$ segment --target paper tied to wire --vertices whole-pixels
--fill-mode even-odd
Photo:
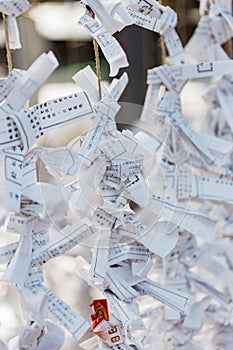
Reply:
[[[133,24],[133,21],[128,13],[127,8],[123,2],[119,0],[108,1],[108,0],[95,1],[91,0],[83,0],[82,3],[89,6],[96,15],[100,21],[107,30],[112,34],[124,28],[125,26]],[[129,1],[124,2],[127,4]]]
[[[126,55],[124,51],[118,42],[108,31],[102,24],[93,18],[89,14],[85,14],[84,16],[80,18],[79,23],[82,24],[92,37],[96,40],[100,47],[103,53],[110,65],[110,76],[116,76],[120,68],[127,67],[128,63]]]
[[[232,38],[232,16],[229,9],[224,4],[220,3],[212,3],[206,11],[206,15],[202,16],[193,35],[191,37],[185,47],[185,51],[190,54],[194,56],[196,59],[205,61],[206,60],[212,60],[229,59],[227,52],[223,50],[222,45],[227,42]],[[200,4],[201,13],[204,14],[202,8],[204,5],[202,1]]]
[[[179,37],[174,29],[177,23],[177,13],[168,6],[162,6],[156,1],[129,1],[125,1],[124,7],[122,1],[114,1],[110,3],[109,1],[98,1],[86,0],[82,2],[88,6],[85,15],[79,19],[79,23],[83,25],[89,33],[98,43],[102,51],[110,66],[110,76],[116,76],[120,68],[128,67],[128,63],[126,54],[117,40],[111,35],[127,26],[132,25],[136,25],[158,33],[164,37],[164,42],[167,48],[170,61],[176,63],[188,63],[196,61],[192,57],[185,52]],[[100,22],[93,18],[93,12],[100,21]],[[88,11],[90,7],[92,12]]]
[[[0,2],[0,12],[1,12],[7,16],[6,21],[7,29],[8,33],[9,45],[10,49],[14,50],[16,49],[20,49],[21,47],[20,39],[19,34],[16,17],[17,17],[21,15],[29,9],[31,5],[30,4],[27,0],[4,0]]]
[[[153,0],[125,1],[95,1],[87,0],[83,3],[90,7],[97,19],[85,14],[80,21],[97,41],[110,64],[111,75],[116,75],[120,69],[128,64],[126,54],[112,35],[126,26],[135,24],[158,33],[163,36],[172,65],[167,64],[148,70],[148,89],[142,113],[140,129],[118,131],[115,119],[120,109],[119,100],[130,78],[125,73],[106,87],[101,81],[102,99],[98,96],[98,79],[89,66],[78,72],[72,78],[84,91],[50,100],[25,109],[25,103],[44,82],[57,66],[57,61],[53,53],[43,54],[25,71],[14,69],[10,75],[0,81],[1,108],[0,156],[1,170],[0,174],[1,222],[6,234],[13,235],[14,239],[0,247],[0,263],[5,265],[2,279],[9,288],[16,288],[22,297],[27,316],[19,333],[9,341],[0,342],[1,349],[61,349],[64,341],[64,327],[78,342],[91,327],[93,336],[79,344],[84,350],[108,349],[121,350],[161,348],[175,350],[232,349],[232,303],[233,287],[232,254],[233,250],[232,237],[233,218],[231,213],[232,197],[232,114],[230,108],[232,100],[232,62],[223,52],[221,45],[232,37],[232,16],[221,3],[201,2],[201,11],[205,13],[185,50],[176,32],[177,16],[172,9]],[[195,131],[185,116],[181,94],[190,80],[208,78],[209,86],[204,98],[209,107],[206,119],[208,134]],[[73,309],[51,290],[44,281],[43,270],[66,258],[74,262],[79,286],[74,285],[77,310]],[[36,144],[46,132],[88,118],[92,124],[85,135],[78,135],[65,146],[52,148]],[[89,303],[93,299],[91,321],[81,307]],[[40,178],[38,163],[49,175],[46,181]],[[53,269],[53,281],[60,277]],[[12,5],[15,11],[16,2],[4,2]],[[69,265],[61,261],[64,268]],[[98,290],[98,297],[92,297]]]

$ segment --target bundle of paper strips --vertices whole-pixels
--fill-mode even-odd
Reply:
[[[178,15],[169,7],[161,5],[156,0],[82,0],[86,13],[78,20],[97,42],[110,66],[110,76],[116,76],[120,69],[128,65],[127,54],[113,35],[127,26],[136,25],[158,33],[162,36],[168,53],[166,64],[148,70],[147,80],[148,86],[140,120],[136,129],[118,131],[115,118],[120,108],[119,100],[130,78],[124,72],[119,79],[114,78],[108,87],[101,85],[102,97],[99,101],[98,78],[89,66],[75,74],[73,79],[83,91],[26,108],[26,103],[57,67],[58,61],[52,52],[42,54],[26,71],[15,69],[5,78],[0,79],[0,199],[0,223],[4,232],[18,236],[13,242],[0,246],[0,262],[3,268],[1,287],[8,288],[7,294],[16,289],[24,312],[20,332],[0,341],[0,350],[49,350],[63,349],[65,329],[72,334],[82,349],[144,350],[148,349],[185,350],[231,350],[233,341],[232,297],[233,293],[233,190],[233,169],[232,165],[233,145],[233,62],[221,46],[233,37],[233,18],[227,6],[219,1],[200,1],[201,18],[193,35],[184,48],[175,29]],[[75,294],[80,306],[88,300],[85,290],[89,291],[89,304],[92,295],[96,295],[92,303],[93,313],[90,317],[75,311],[44,284],[43,267],[48,261],[59,256],[69,256],[75,264],[74,273],[86,282],[82,294]],[[192,79],[208,81],[204,97],[208,110],[204,120],[199,120],[203,126],[203,134],[194,130],[183,112],[182,91]],[[85,135],[78,135],[65,146],[52,148],[38,143],[44,134],[80,120],[91,120],[91,126]],[[0,10],[11,20],[29,8],[27,0],[0,0]],[[47,183],[38,179],[41,166],[49,174]]]

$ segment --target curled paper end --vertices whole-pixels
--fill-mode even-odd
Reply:
[[[111,77],[115,77],[119,72],[120,69],[123,68],[128,67],[129,65],[127,58],[125,54],[123,55],[122,53],[122,57],[119,59],[118,59],[114,62],[110,62],[110,72],[109,76]]]

